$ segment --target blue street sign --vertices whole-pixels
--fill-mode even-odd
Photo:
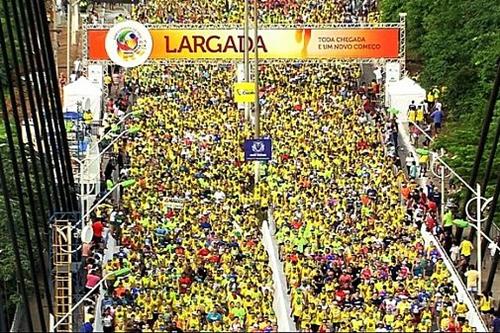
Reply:
[[[272,156],[272,144],[271,139],[249,139],[244,142],[245,161],[267,161],[271,160]]]

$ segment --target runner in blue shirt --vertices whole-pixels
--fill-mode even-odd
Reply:
[[[444,116],[443,112],[439,109],[437,109],[430,115],[433,121],[436,134],[442,126],[442,121]]]

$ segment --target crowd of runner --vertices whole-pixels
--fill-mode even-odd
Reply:
[[[339,0],[327,1],[310,0],[306,1],[288,0],[265,0],[259,2],[259,19],[264,23],[345,23],[374,22],[378,19],[377,6],[377,0],[365,0],[356,6],[354,1]],[[146,6],[134,6],[132,16],[145,23],[200,23],[204,24],[211,23],[242,23],[244,18],[244,2],[227,0],[191,0],[186,2],[172,1],[149,1]],[[253,8],[253,4],[250,0],[250,8]]]
[[[136,122],[142,130],[127,141],[125,149],[131,157],[130,175],[138,183],[122,195],[125,212],[122,223],[121,249],[105,267],[106,272],[131,267],[132,274],[107,284],[111,298],[102,309],[117,331],[139,328],[143,330],[271,331],[276,329],[272,300],[273,290],[270,270],[260,234],[262,208],[273,207],[278,241],[289,287],[293,315],[298,328],[303,331],[335,331],[368,330],[407,331],[452,330],[459,326],[463,333],[471,330],[464,316],[468,308],[455,300],[455,290],[437,250],[426,246],[418,234],[422,224],[431,229],[430,219],[439,211],[439,204],[431,194],[427,198],[414,182],[403,185],[400,193],[399,184],[406,181],[403,174],[395,175],[391,163],[398,163],[395,144],[396,126],[381,112],[376,102],[377,84],[358,86],[359,67],[346,65],[310,65],[297,63],[286,65],[261,65],[263,134],[273,138],[274,159],[263,167],[263,180],[257,187],[252,183],[253,165],[243,162],[242,140],[251,136],[251,128],[243,121],[241,112],[236,110],[231,91],[235,73],[233,65],[186,65],[142,67],[129,72],[129,89],[139,97],[131,110],[145,113]],[[400,205],[400,194],[407,207]]]
[[[455,298],[456,291],[437,249],[424,244],[419,231],[421,227],[433,229],[441,204],[431,194],[427,195],[398,168],[394,173],[394,165],[399,166],[396,125],[378,105],[379,84],[361,82],[360,66],[334,63],[317,64],[292,63],[260,65],[261,81],[262,134],[273,139],[273,160],[262,166],[262,180],[255,185],[253,164],[243,162],[243,139],[252,137],[252,129],[233,101],[234,65],[207,64],[143,66],[127,71],[125,92],[135,96],[133,105],[112,101],[107,111],[118,119],[125,110],[140,111],[141,116],[127,120],[127,126],[139,126],[141,131],[128,137],[121,148],[129,162],[122,166],[122,176],[136,180],[136,184],[123,190],[120,205],[105,205],[93,216],[94,236],[93,248],[100,254],[105,243],[107,225],[119,243],[119,250],[108,263],[88,252],[84,260],[89,261],[87,280],[89,290],[105,275],[107,295],[101,305],[104,331],[195,331],[270,332],[278,330],[273,304],[273,280],[261,234],[262,221],[271,217],[276,226],[276,237],[288,284],[293,318],[298,330],[306,332],[371,331],[395,331],[415,332],[435,330],[468,332],[473,331],[465,317],[469,309]],[[148,1],[147,5],[134,6],[133,17],[149,23],[241,22],[242,4],[216,0],[192,2],[192,6],[170,1]],[[372,1],[364,1],[362,7],[354,9],[345,1],[323,2],[268,1],[261,4],[263,22],[352,22],[354,17],[365,21],[376,4]],[[127,269],[127,274],[117,277],[106,273]]]

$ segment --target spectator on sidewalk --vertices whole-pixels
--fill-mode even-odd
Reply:
[[[460,254],[464,256],[467,260],[468,262],[470,259],[470,257],[474,248],[473,244],[467,239],[463,239],[460,245]]]
[[[496,242],[490,242],[488,246],[488,250],[490,251],[491,260],[492,258],[492,261],[496,253],[498,244],[500,244],[500,236],[496,236],[495,241]]]
[[[450,258],[455,265],[457,263],[459,258],[460,248],[457,243],[458,242],[454,242],[450,250]]]
[[[493,333],[500,333],[500,311],[497,311],[495,315],[495,317],[492,323],[492,327]]]
[[[417,166],[415,161],[413,161],[410,167],[409,171],[409,175],[411,179],[416,179],[418,175],[418,166]]]
[[[425,177],[427,172],[429,161],[429,155],[427,154],[422,154],[421,156],[420,154],[419,160],[420,178],[421,178]]]
[[[470,265],[468,270],[465,273],[467,290],[472,294],[475,294],[479,291],[477,290],[478,284],[479,272],[476,270],[474,265]]]
[[[85,287],[85,291],[88,293],[89,292],[98,284],[101,279],[100,275],[96,272],[89,272],[86,277]],[[95,294],[95,290],[94,293],[92,294]]]
[[[494,302],[493,296],[491,291],[483,291],[483,292],[480,296],[479,307],[482,314],[492,314],[495,305]]]
[[[93,237],[92,241],[94,244],[98,244],[102,243],[103,239],[103,236],[104,226],[101,220],[100,219],[96,219],[96,221],[92,223]]]
[[[424,114],[424,110],[423,105],[419,105],[416,111],[416,122],[419,126],[423,124],[425,119]]]
[[[432,112],[431,116],[434,126],[434,134],[438,134],[442,126],[442,122],[444,117],[444,115],[441,109],[442,108],[437,108]]]
[[[93,322],[94,324],[94,318],[90,318],[89,321],[85,322],[82,327],[80,331],[82,333],[93,333],[94,331]]]
[[[102,319],[103,332],[106,333],[110,333],[114,332],[113,321],[113,317],[111,313],[111,309],[109,308],[107,309],[106,309]]]

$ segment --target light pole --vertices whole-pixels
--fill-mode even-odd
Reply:
[[[257,48],[258,40],[258,0],[254,0],[254,42],[255,62],[254,66],[255,80],[255,120],[255,139],[260,139],[260,116],[259,93],[259,74],[258,61],[259,63],[258,54],[258,46]],[[255,161],[255,185],[257,185],[260,179],[260,161]]]
[[[476,197],[476,202],[477,208],[476,206],[477,230],[477,257],[477,270],[479,274],[478,277],[478,283],[477,287],[479,294],[483,290],[481,289],[482,283],[482,271],[481,248],[481,235],[482,231],[481,224],[481,186],[478,182],[476,185],[477,196]]]
[[[118,126],[120,125],[131,116],[137,116],[142,114],[144,112],[141,110],[137,111],[130,112],[128,113],[119,120],[114,126]],[[90,148],[89,147],[88,151],[91,151],[103,141],[106,139],[106,135],[102,135],[104,136]]]
[[[72,159],[76,161],[79,163],[83,163],[86,161],[94,161],[99,158],[105,153],[122,137],[127,134],[132,134],[136,133],[140,130],[140,126],[135,126],[137,127],[132,127],[122,132],[118,135],[101,151],[95,157],[91,158],[86,158],[82,160],[81,161],[75,158]],[[92,147],[94,148],[101,142],[104,140],[102,138],[100,141],[96,143],[97,144]],[[88,164],[86,168],[85,168],[81,171],[81,175],[82,175],[84,170],[85,172],[87,168],[88,170]]]
[[[498,251],[500,249],[493,240],[486,235],[482,230],[482,222],[488,218],[481,218],[482,211],[486,209],[488,205],[493,199],[493,198],[486,199],[481,196],[481,186],[478,182],[476,185],[475,198],[471,198],[465,205],[465,211],[468,219],[469,219],[476,224],[471,223],[468,225],[476,229],[477,235],[476,243],[477,251],[476,260],[477,258],[478,283],[478,292],[482,291],[481,287],[482,283],[482,254],[481,237],[483,237],[495,245]],[[469,212],[469,205],[474,201],[476,201],[476,217],[471,216]],[[482,200],[486,201],[482,204]]]
[[[101,152],[95,156],[91,158],[86,158],[82,160],[77,159],[73,157],[72,160],[78,163],[80,171],[79,173],[80,191],[80,203],[81,215],[83,215],[85,210],[84,199],[85,194],[84,193],[84,180],[83,182],[85,172],[89,169],[91,165],[101,158],[103,154],[107,152],[120,138],[127,134],[131,134],[135,133],[140,130],[140,126],[135,126],[137,127],[132,127],[122,132],[111,141]],[[103,140],[100,140],[96,145],[97,145]],[[97,147],[95,146],[95,144],[93,148]],[[91,191],[89,189],[88,193]]]
[[[72,229],[76,229],[79,224],[81,225],[81,229],[83,229],[83,225],[86,218],[87,219],[93,211],[101,205],[115,190],[121,186],[127,187],[132,185],[135,184],[135,180],[126,180],[116,184],[93,206],[82,216],[79,222],[80,223],[75,224]]]
[[[71,19],[72,12],[72,8],[80,2],[80,0],[76,0],[72,2],[68,0],[67,9],[67,53],[66,57],[67,69],[67,80],[69,80],[70,76],[70,68],[71,46],[73,29],[72,28],[72,17]]]
[[[114,185],[112,189],[109,191],[92,207],[89,210],[75,225],[71,227],[71,231],[77,230],[80,225],[80,231],[82,231],[84,227],[84,220],[109,197],[115,190],[121,186],[126,187],[130,186],[134,184],[135,184],[135,180],[126,180]],[[61,249],[62,252],[67,253],[74,253],[77,251],[81,249],[82,245],[81,245],[76,248],[76,249],[71,251],[67,251],[63,249]],[[92,230],[91,227],[90,230]]]
[[[245,0],[244,9],[244,37],[245,42],[244,43],[244,76],[245,82],[249,82],[249,40],[248,42],[249,36],[249,5],[248,0]],[[249,123],[250,117],[250,106],[248,102],[245,102],[245,121]]]
[[[122,277],[126,276],[130,273],[130,269],[129,268],[125,268],[120,270],[111,272],[102,277],[98,283],[85,295],[83,296],[81,300],[76,303],[59,321],[52,326],[50,328],[50,332],[55,332],[58,326],[64,322],[83,302],[91,296],[93,292],[99,288],[107,279],[108,278],[114,275],[118,277]]]
[[[470,226],[476,229],[478,235],[477,239],[476,250],[478,278],[478,292],[481,292],[482,278],[482,261],[481,236],[495,244],[497,243],[493,241],[482,231],[482,222],[488,218],[481,218],[482,211],[486,209],[489,203],[492,202],[493,198],[485,198],[481,196],[482,191],[481,186],[478,182],[476,186],[475,190],[442,159],[443,158],[433,151],[432,156],[433,156],[430,167],[433,173],[438,177],[441,176],[442,186],[442,191],[444,187],[445,167],[452,174],[459,179],[462,184],[466,186],[471,193],[477,197],[471,198],[465,205],[465,211],[467,218],[471,221]],[[476,217],[473,217],[469,212],[469,207],[473,201],[476,201]],[[436,160],[440,162],[440,175],[434,173],[434,164]],[[415,123],[411,121],[410,122],[415,126],[428,138],[433,142],[433,138],[427,135],[424,130]],[[442,195],[444,195],[443,191]]]
[[[441,193],[441,221],[443,221],[444,217],[444,203],[446,202],[445,191],[445,180],[446,178],[451,176],[451,173],[446,174],[445,169],[446,168],[442,165],[439,166],[439,171],[440,172],[436,173],[434,166],[435,161],[433,160],[429,168],[434,175],[435,176],[440,179],[441,187],[440,185]],[[444,150],[442,148],[441,152],[441,156],[445,155],[444,154]]]

